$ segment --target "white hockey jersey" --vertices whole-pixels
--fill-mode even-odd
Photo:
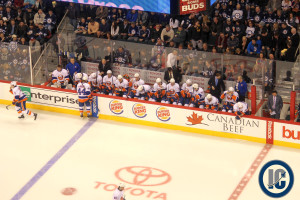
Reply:
[[[200,100],[204,100],[205,99],[205,95],[204,90],[200,87],[199,86],[198,90],[196,90],[194,89],[192,93],[193,98],[194,97],[198,95],[200,96]]]
[[[124,195],[124,190],[122,191],[121,192],[118,188],[114,191],[113,196],[113,200],[122,200]]]
[[[185,83],[183,84],[181,89],[185,91],[186,92],[192,93],[193,92],[193,88],[192,85],[189,86]]]
[[[237,92],[233,92],[232,95],[229,95],[228,91],[225,91],[221,96],[221,97],[219,98],[224,99],[225,102],[234,103],[236,103],[239,97],[238,93]]]
[[[234,104],[233,109],[234,112],[241,112],[246,113],[248,110],[248,104],[244,102],[239,102],[242,103],[243,107],[241,108],[238,107],[238,103]]]
[[[168,96],[174,96],[180,91],[180,87],[178,83],[175,83],[173,86],[170,82],[167,86],[167,92]]]
[[[26,99],[26,96],[22,91],[19,86],[14,87],[11,91],[11,92],[14,96],[14,101],[20,101]]]
[[[102,76],[98,75],[97,76],[96,78],[92,78],[90,74],[88,81],[91,85],[91,86],[96,87],[100,87],[101,84],[102,86],[102,80],[103,82]]]
[[[107,85],[105,86],[110,86],[114,85],[117,79],[116,77],[112,75],[111,77],[108,77],[108,75],[105,75],[103,78],[103,84]]]
[[[144,94],[151,91],[151,86],[147,85],[143,85],[143,90],[141,91],[137,90],[137,96],[141,94]]]
[[[164,83],[163,82],[160,86],[158,83],[155,83],[153,86],[153,92],[155,92],[159,90],[163,90],[167,88],[167,85]]]
[[[143,85],[145,84],[144,80],[140,79],[139,79],[137,82],[135,78],[133,78],[129,81],[132,83],[132,89],[136,89],[133,87],[136,83],[138,86]]]
[[[83,102],[87,101],[90,96],[91,92],[91,88],[89,84],[87,83],[78,83],[77,87],[78,99],[79,97],[78,101],[81,102]]]
[[[69,74],[67,70],[66,69],[62,69],[61,71],[56,70],[52,72],[52,81],[53,83],[60,82],[62,85],[65,81],[69,81]]]
[[[216,106],[219,104],[219,100],[215,97],[213,95],[211,101],[208,100],[206,96],[205,99],[205,105],[209,105]]]
[[[122,79],[122,81],[121,83],[119,79],[115,81],[115,87],[119,89],[121,89],[126,88],[124,89],[128,88],[128,84],[129,84],[127,80],[126,79]]]

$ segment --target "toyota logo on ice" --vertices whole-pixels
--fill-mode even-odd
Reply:
[[[162,185],[167,183],[171,181],[171,176],[166,172],[162,170],[154,168],[148,167],[135,166],[131,166],[129,167],[121,168],[115,172],[115,175],[120,181],[139,186],[155,186]]]

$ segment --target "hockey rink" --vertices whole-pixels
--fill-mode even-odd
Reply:
[[[263,165],[268,161],[278,159],[288,163],[294,172],[295,180],[293,188],[283,199],[288,200],[298,199],[300,195],[300,158],[300,150],[273,146],[270,150],[263,144],[215,137],[178,131],[136,125],[98,119],[81,119],[77,116],[40,111],[36,122],[30,117],[19,120],[13,106],[6,110],[4,105],[0,105],[0,123],[1,127],[0,136],[0,200],[7,200],[111,200],[113,191],[120,182],[126,182],[126,200],[187,200],[196,199],[215,200],[238,199],[244,200],[263,199],[272,199],[264,194],[258,185],[258,174]],[[235,190],[246,175],[246,185],[239,190],[239,194],[235,196]],[[256,170],[251,170],[256,161],[261,161]]]

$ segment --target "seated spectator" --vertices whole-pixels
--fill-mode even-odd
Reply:
[[[230,36],[233,32],[233,26],[231,21],[230,18],[227,18],[226,22],[223,27],[223,32],[224,34],[227,38],[230,37]]]
[[[253,26],[253,22],[251,21],[249,21],[248,25],[245,31],[246,35],[246,38],[249,39],[253,37],[256,33],[255,31],[255,27]]]
[[[127,64],[131,64],[131,56],[129,52],[130,51],[125,50],[123,47],[119,47],[113,55],[114,56],[113,61],[114,64],[124,66]]]
[[[99,23],[95,21],[92,19],[88,24],[88,34],[91,35],[95,35],[99,29]]]
[[[166,25],[166,28],[163,29],[161,33],[161,39],[165,44],[169,44],[173,39],[174,37],[174,33],[173,29],[171,29],[169,25]]]
[[[234,52],[236,47],[238,46],[239,42],[238,37],[237,39],[233,33],[231,35],[227,40],[227,45],[231,52]]]
[[[174,41],[176,45],[178,48],[179,44],[184,44],[184,43],[186,39],[186,31],[182,29],[184,28],[181,26],[179,26],[177,30],[176,30],[174,34],[173,43]]]
[[[35,28],[34,24],[30,24],[28,29],[27,32],[27,38],[30,39],[31,37],[35,37],[36,32],[36,28]]]
[[[291,62],[295,62],[296,60],[296,56],[295,58],[296,50],[297,50],[294,46],[293,48],[291,42],[288,42],[287,45],[287,49],[283,50],[281,54],[282,61],[283,60]]]
[[[7,42],[8,41],[4,34],[5,33],[0,32],[0,42]]]
[[[101,19],[101,22],[99,26],[99,29],[101,37],[106,38],[110,38],[110,27],[106,21],[105,19]]]
[[[128,41],[138,41],[138,28],[135,23],[136,22],[132,22],[131,25],[128,30],[128,37],[129,35]]]
[[[138,9],[138,14],[136,22],[139,23],[147,25],[148,19],[149,16],[147,12],[139,10]]]
[[[49,10],[45,17],[44,24],[45,28],[49,30],[51,33],[54,28],[55,28],[57,20],[56,16],[53,12],[52,10]],[[87,30],[87,26],[86,24],[86,28]]]
[[[289,26],[288,27],[286,23],[282,23],[281,26],[280,33],[279,33],[281,37],[285,40],[289,37],[291,36],[291,28]]]
[[[216,42],[217,52],[222,53],[224,52],[227,47],[227,39],[223,32],[221,32],[219,37],[217,38]]]
[[[9,47],[10,51],[14,51],[13,52],[17,50],[18,46],[18,40],[17,35],[13,35],[12,38],[12,39],[9,44]]]
[[[96,18],[102,20],[100,19],[104,19],[107,18],[108,14],[108,7],[100,6],[99,6],[96,11]]]
[[[3,19],[0,19],[0,33],[6,34],[7,30],[7,28],[6,23],[5,25]]]
[[[172,29],[177,29],[180,23],[178,19],[174,16],[173,15],[170,19],[169,23],[169,27]]]
[[[290,0],[282,0],[282,4],[281,5],[283,12],[288,13],[286,12],[290,11],[292,4]]]
[[[134,24],[137,20],[138,14],[136,11],[137,10],[132,10],[128,12],[126,18],[129,22],[134,22]]]
[[[26,37],[28,28],[26,24],[23,24],[25,23],[21,21],[17,27],[16,30],[16,35],[20,37]]]
[[[138,40],[139,42],[143,42],[147,43],[149,41],[150,37],[150,30],[145,26],[147,25],[142,25],[142,28],[139,30],[138,35],[139,39]]]
[[[7,26],[7,29],[6,34],[9,38],[10,37],[15,34],[17,34],[17,26],[14,19],[10,20],[10,22]]]
[[[77,29],[75,31],[76,34],[86,34],[88,29],[88,24],[83,16],[78,23],[77,25]]]
[[[120,29],[118,23],[115,21],[113,21],[111,26],[111,30],[110,35],[111,33],[111,39],[117,39],[119,37],[119,33]]]
[[[18,44],[23,45],[27,45],[30,44],[26,41],[25,37],[21,37]]]
[[[153,28],[150,32],[151,43],[154,44],[158,42],[158,38],[159,40],[161,35],[162,30],[160,25],[158,24],[156,24],[155,28]]]
[[[37,28],[38,24],[43,23],[44,23],[45,17],[46,16],[43,11],[44,10],[40,9],[38,11],[34,16],[34,23]]]
[[[255,38],[252,38],[251,42],[249,43],[247,47],[247,51],[248,55],[253,56],[259,55],[261,50],[261,46],[258,44],[256,42]]]
[[[120,32],[118,39],[123,40],[127,40],[128,38],[128,32],[130,25],[128,21],[128,19],[127,21],[125,18],[124,23],[120,24],[120,29],[119,34]]]
[[[14,10],[12,10],[10,6],[6,6],[5,11],[3,14],[3,17],[6,17],[8,20],[13,19],[15,18],[15,14]]]
[[[25,12],[24,15],[24,23],[27,24],[34,23],[34,17],[35,13],[33,11],[31,7],[28,7]]]
[[[239,4],[236,5],[236,10],[233,10],[232,15],[232,19],[236,21],[237,20],[242,20],[243,18],[243,10],[241,9],[241,5]]]
[[[42,23],[41,22],[38,26],[38,29],[36,31],[36,35],[35,33],[36,38],[40,43],[42,46],[46,41],[46,37],[48,34],[48,32],[44,27]]]
[[[298,48],[299,44],[299,34],[297,32],[296,28],[292,28],[291,30],[292,36],[289,38],[287,39],[290,39],[291,43],[291,46],[297,48]]]

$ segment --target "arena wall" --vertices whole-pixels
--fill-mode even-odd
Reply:
[[[300,148],[300,128],[299,124],[295,123],[252,116],[243,117],[242,120],[236,120],[233,114],[208,111],[196,108],[190,108],[179,106],[138,100],[126,99],[122,98],[97,94],[95,98],[97,98],[93,106],[99,108],[100,111],[98,117],[101,119],[113,120],[122,122],[163,128],[203,134],[221,137],[239,139],[262,143],[266,143],[295,148]],[[28,108],[38,109],[67,114],[79,115],[78,107],[77,94],[72,90],[64,90],[55,88],[51,88],[43,86],[33,86],[25,84],[21,84],[22,89],[29,98],[27,104]],[[10,104],[13,98],[9,90],[9,82],[0,81],[0,104]]]

